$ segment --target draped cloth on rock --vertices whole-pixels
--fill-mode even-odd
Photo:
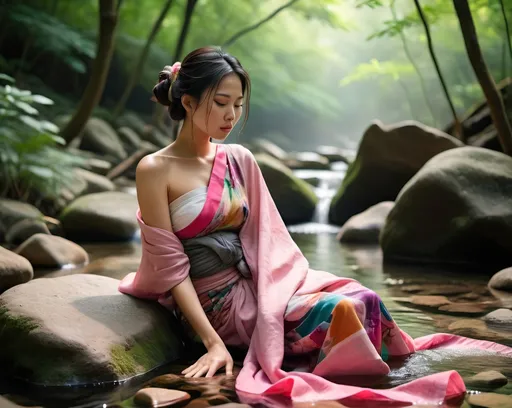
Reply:
[[[479,341],[448,334],[436,334],[414,339],[398,328],[378,298],[355,280],[335,276],[330,273],[311,269],[306,259],[290,236],[274,203],[254,157],[247,149],[238,145],[220,145],[213,168],[208,193],[212,185],[217,163],[226,163],[230,168],[233,184],[241,183],[248,205],[239,234],[245,259],[251,274],[248,278],[233,268],[205,278],[193,280],[194,286],[213,326],[227,344],[248,346],[248,350],[243,367],[236,380],[236,389],[247,398],[281,397],[287,400],[300,401],[337,400],[343,403],[363,403],[372,401],[387,404],[409,405],[418,402],[436,404],[462,395],[466,390],[461,377],[455,370],[430,375],[390,389],[374,389],[338,384],[327,379],[350,374],[385,375],[390,371],[384,357],[406,355],[422,350],[447,348],[487,350],[512,357],[512,348],[485,341]],[[146,225],[138,212],[137,217],[141,227],[142,259],[137,273],[128,275],[121,283],[119,291],[135,296],[157,300],[166,306],[170,306],[170,290],[188,276],[190,268],[189,260],[181,242],[175,233]],[[351,327],[342,333],[329,330],[316,365],[308,372],[282,370],[285,354],[293,351],[284,326],[296,313],[302,320],[304,303],[319,295],[336,297],[336,308],[332,311],[333,319]],[[220,294],[222,301],[221,308],[206,308],[208,302],[219,304],[215,298],[220,284],[230,290]]]

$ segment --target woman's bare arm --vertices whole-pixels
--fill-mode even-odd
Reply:
[[[198,335],[209,352],[210,356],[202,365],[198,362],[183,372],[188,376],[201,376],[205,374],[210,377],[220,368],[225,365],[227,374],[231,376],[233,364],[231,357],[227,351],[222,340],[210,323],[201,305],[196,292],[189,276],[185,280],[171,289],[171,293],[179,308],[189,323]],[[140,162],[136,171],[136,187],[139,206],[143,220],[147,225],[173,232],[169,211],[167,192],[167,172],[163,171],[159,162],[160,158],[146,155]],[[224,349],[229,357],[224,356]]]

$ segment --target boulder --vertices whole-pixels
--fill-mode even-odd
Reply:
[[[60,218],[66,237],[76,242],[97,241],[124,241],[132,239],[138,228],[136,217],[136,213],[138,206],[136,197],[130,194],[119,192],[105,192],[82,196],[74,201],[67,207],[63,211]]]
[[[166,146],[171,142],[170,137],[166,135],[161,131],[157,128],[149,124],[145,126],[143,131],[140,135],[141,139],[154,145],[158,147],[158,148],[162,148]]]
[[[460,141],[438,130],[413,121],[407,121],[387,126],[376,120],[366,131],[360,143],[358,152],[356,157],[349,167],[341,186],[332,201],[329,212],[329,219],[331,223],[342,225],[352,216],[362,212],[371,206],[384,201],[394,201],[402,188],[418,171],[430,159],[441,152],[463,145]]]
[[[30,281],[34,277],[33,268],[29,261],[23,257],[0,246],[0,293],[14,286]]]
[[[77,177],[82,179],[86,184],[85,190],[80,193],[84,195],[90,194],[111,191],[115,191],[116,187],[113,182],[106,177],[102,175],[83,169],[77,168],[75,171]]]
[[[113,128],[105,121],[101,119],[92,117],[94,118],[89,119],[84,129],[82,139],[80,145],[81,149],[112,156],[118,160],[122,160],[128,156],[121,142],[119,137]]]
[[[326,170],[330,170],[329,160],[325,157],[317,153],[311,152],[295,152],[287,155],[284,162],[289,168],[294,169],[305,169]]]
[[[12,288],[0,295],[0,359],[4,374],[42,385],[70,385],[108,381],[123,380],[149,371],[163,364],[176,360],[182,354],[182,343],[178,336],[179,327],[173,316],[155,302],[144,301],[122,294],[118,291],[119,280],[106,277],[78,274],[58,278],[36,279],[26,284]]]
[[[413,177],[400,193],[392,210],[389,214],[380,238],[385,259],[404,259],[429,262],[464,265],[469,264],[496,267],[509,266],[512,252],[512,158],[501,153],[474,147],[466,147],[446,151],[433,158]]]
[[[317,153],[327,158],[330,163],[335,162],[343,162],[350,165],[350,161],[348,158],[346,153],[343,149],[333,146],[326,146],[322,145],[316,149],[316,153]]]
[[[49,228],[43,220],[37,219],[23,219],[11,226],[5,235],[5,241],[12,245],[18,245],[25,241],[35,234],[39,233],[44,234],[50,234]]]
[[[132,112],[126,112],[119,117],[116,122],[118,127],[127,127],[131,129],[138,135],[143,135],[146,125],[146,124],[138,115]]]
[[[506,291],[512,292],[512,267],[509,267],[498,272],[492,277],[488,284],[490,288]]]
[[[287,158],[287,153],[280,147],[274,143],[266,139],[261,138],[257,138],[252,140],[250,144],[251,145],[250,150],[255,154],[259,153],[266,154],[278,160],[283,161]]]
[[[14,200],[0,198],[0,242],[4,242],[7,231],[15,224],[20,221],[25,219],[36,220],[40,220],[43,218],[43,214],[35,207],[29,204]]]
[[[127,146],[128,150],[133,151],[137,149],[141,143],[141,139],[139,135],[132,129],[126,126],[118,128],[117,132],[123,144]]]
[[[318,200],[312,188],[309,184],[293,175],[292,171],[276,159],[264,154],[256,154],[255,156],[271,195],[276,205],[283,220],[287,224],[292,224],[311,221]]]
[[[35,234],[17,248],[16,253],[25,258],[35,267],[62,267],[68,265],[81,265],[87,263],[89,259],[87,252],[80,246],[64,238],[45,234]]]
[[[385,223],[386,217],[394,206],[394,202],[388,201],[374,205],[362,213],[351,217],[343,226],[338,234],[337,239],[341,242],[348,243],[377,244],[379,241],[379,235]]]

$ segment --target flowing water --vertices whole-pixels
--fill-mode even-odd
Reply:
[[[376,246],[343,246],[335,239],[339,228],[327,224],[327,216],[329,204],[344,174],[344,165],[336,165],[333,171],[295,171],[299,178],[318,178],[318,185],[315,190],[320,199],[313,222],[289,227],[291,234],[309,261],[312,268],[329,271],[336,275],[353,278],[379,293],[391,314],[401,328],[415,338],[437,332],[446,332],[450,324],[468,317],[435,312],[406,304],[399,300],[411,295],[401,289],[415,285],[426,288],[439,288],[446,292],[463,284],[476,302],[492,298],[485,287],[490,276],[483,270],[475,272],[445,270],[433,267],[383,265],[381,250]],[[512,380],[512,359],[500,357],[486,353],[428,351],[416,354],[392,367],[391,375],[377,380],[365,378],[347,379],[348,383],[383,388],[398,385],[431,373],[454,369],[460,372],[465,379],[481,371],[498,370]],[[158,375],[171,372],[178,372],[178,368],[172,366],[163,368],[156,372],[114,388],[101,384],[80,389],[65,389],[27,390],[19,385],[5,384],[0,388],[0,392],[5,394],[30,395],[40,406],[127,407],[135,406],[131,397],[143,383]],[[98,244],[84,246],[91,256],[91,263],[85,268],[48,272],[44,277],[54,277],[74,273],[98,273],[120,279],[128,272],[136,269],[141,251],[140,244],[136,241],[126,244]],[[480,338],[498,341],[512,346],[512,333],[494,331]],[[72,402],[59,402],[57,396],[69,398],[79,393],[82,399]],[[493,392],[512,395],[512,381],[508,385]],[[13,397],[21,405],[30,405],[25,398]],[[512,307],[511,300],[505,298],[502,302],[505,307]],[[237,396],[230,394],[235,401]],[[452,406],[460,406],[459,402]]]

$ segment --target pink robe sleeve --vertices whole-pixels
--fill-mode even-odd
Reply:
[[[178,237],[174,234],[166,230],[146,225],[143,221],[139,209],[136,216],[141,229],[141,237],[142,253],[141,262],[136,273],[129,273],[121,282],[119,288],[120,292],[138,297],[159,300],[163,303],[168,296],[171,289],[180,283],[188,276],[190,268],[189,260]]]

